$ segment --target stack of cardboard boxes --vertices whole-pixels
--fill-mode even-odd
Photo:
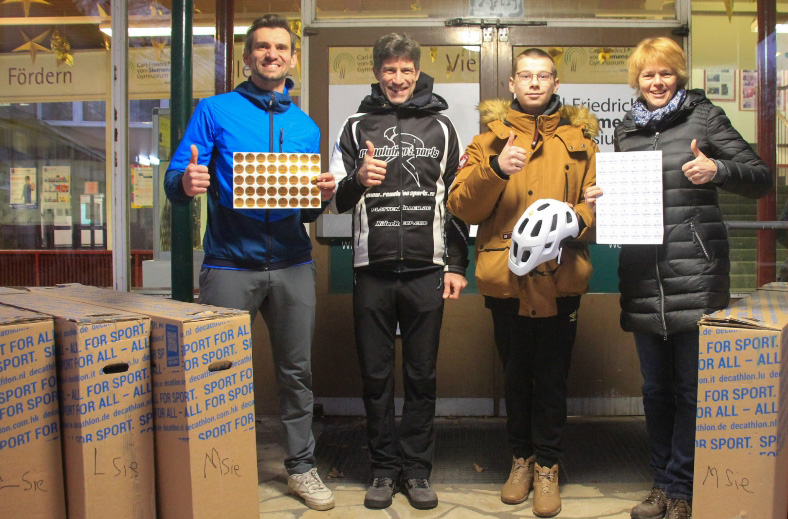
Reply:
[[[56,333],[62,409],[61,418],[83,458],[93,452],[95,464],[72,469],[66,447],[66,482],[70,519],[95,516],[83,513],[81,506],[104,507],[99,517],[126,517],[117,513],[119,490],[101,490],[85,483],[109,475],[137,496],[133,506],[155,508],[158,519],[185,519],[216,518],[249,519],[258,517],[256,452],[250,324],[249,314],[235,310],[184,303],[79,285],[66,285],[59,287],[32,289],[23,295],[0,295],[0,303],[50,314],[63,328]],[[127,448],[132,437],[135,448],[149,451],[152,467],[155,437],[155,467],[142,474],[143,463],[119,451],[105,459],[98,450],[99,442],[123,436]],[[76,503],[83,503],[72,510],[72,479],[91,491],[74,490]],[[143,489],[139,480],[149,474],[151,487]],[[149,448],[141,439],[151,437]],[[128,517],[149,517],[146,512]],[[98,326],[108,322],[116,323],[111,326]],[[125,398],[141,399],[128,403]],[[135,325],[125,319],[137,319]]]
[[[52,317],[24,310],[0,306],[0,518],[66,519],[62,464],[61,437],[55,356],[54,326]]]
[[[152,417],[150,352],[147,346],[151,320],[146,316],[75,302],[64,303],[62,299],[49,296],[23,293],[0,295],[0,304],[45,314],[54,317],[54,336],[57,355],[57,392],[59,396],[66,493],[69,518],[104,519],[110,509],[114,518],[142,519],[155,517],[154,469]]]
[[[785,518],[788,511],[788,453],[785,442],[788,431],[788,364],[782,361],[788,352],[788,286],[784,283],[771,283],[725,309],[704,317],[700,324],[698,397],[693,512],[698,518],[743,519]]]

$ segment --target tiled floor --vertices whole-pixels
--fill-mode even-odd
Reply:
[[[315,422],[317,467],[326,484],[334,491],[336,507],[326,513],[309,510],[301,501],[287,493],[286,474],[282,464],[284,454],[281,427],[275,417],[258,418],[258,457],[260,518],[271,519],[320,518],[440,518],[444,519],[533,518],[531,497],[523,504],[514,506],[502,504],[499,497],[500,486],[509,474],[510,458],[505,443],[503,420],[478,418],[440,419],[436,421],[437,440],[434,467],[431,480],[441,502],[435,510],[421,511],[411,508],[405,496],[397,494],[391,507],[385,510],[368,510],[362,505],[369,477],[364,422],[362,418],[324,418]],[[565,435],[565,456],[559,468],[563,509],[558,517],[569,519],[629,519],[629,509],[646,495],[652,484],[648,469],[645,424],[641,416],[618,418],[570,418]]]

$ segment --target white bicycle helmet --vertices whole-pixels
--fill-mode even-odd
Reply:
[[[522,276],[528,273],[540,264],[557,257],[560,264],[561,243],[565,239],[571,237],[577,237],[579,233],[579,227],[576,214],[566,203],[551,199],[539,199],[528,207],[518,221],[512,234],[508,264],[511,271],[518,276]]]

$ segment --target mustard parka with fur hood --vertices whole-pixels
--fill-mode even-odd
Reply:
[[[595,155],[598,150],[593,138],[598,132],[598,120],[586,107],[562,106],[558,97],[554,94],[544,114],[533,116],[520,112],[518,101],[496,100],[482,102],[478,107],[482,122],[488,125],[489,131],[475,137],[462,158],[448,201],[448,210],[466,223],[479,225],[475,243],[477,289],[484,295],[499,298],[519,298],[519,315],[531,317],[549,317],[557,314],[556,298],[581,295],[587,292],[592,270],[586,243],[594,223],[594,214],[584,201],[583,195],[587,187],[595,184]],[[508,255],[513,228],[527,207],[542,197],[569,202],[582,220],[580,236],[564,245],[560,266],[555,259],[539,265],[527,275],[518,277],[508,269]],[[507,178],[494,170],[490,161],[500,153],[509,139],[510,131],[515,133],[514,145],[525,149],[527,160],[521,171]]]

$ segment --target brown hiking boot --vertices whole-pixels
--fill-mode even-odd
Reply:
[[[533,455],[527,459],[513,457],[512,467],[509,477],[501,489],[501,499],[503,503],[510,504],[520,504],[526,500],[533,484],[534,466],[536,457]]]
[[[638,504],[631,509],[631,519],[662,519],[666,513],[668,499],[664,489],[654,487],[644,501]]]
[[[534,491],[533,514],[539,517],[551,517],[557,515],[561,510],[561,501],[559,493],[558,476],[558,464],[553,465],[551,468],[541,466],[535,462],[534,475]]]
[[[691,502],[683,499],[668,499],[667,512],[666,519],[692,519],[692,507]]]

